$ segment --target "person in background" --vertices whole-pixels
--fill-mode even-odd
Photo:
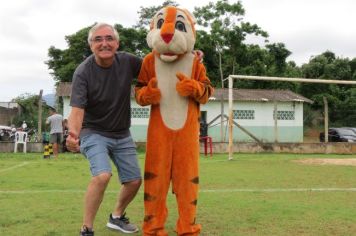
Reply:
[[[54,108],[50,108],[49,112],[50,114],[45,123],[50,125],[50,136],[49,141],[53,146],[53,150],[54,158],[57,159],[58,157],[59,149],[59,145],[62,143],[63,139],[63,124],[62,126],[63,119],[62,115],[58,114]]]
[[[138,231],[138,227],[130,222],[126,215],[125,210],[136,195],[141,185],[142,179],[136,151],[136,146],[131,136],[130,129],[130,97],[132,80],[138,76],[142,62],[141,58],[125,52],[117,52],[119,45],[119,34],[113,26],[105,23],[97,23],[90,30],[88,36],[88,42],[93,54],[84,60],[77,68],[73,76],[71,99],[70,104],[72,108],[68,120],[69,130],[66,145],[69,150],[75,152],[80,150],[89,161],[92,178],[89,183],[84,201],[84,214],[80,235],[85,236],[90,236],[94,235],[93,225],[96,214],[103,199],[104,193],[112,174],[110,158],[118,171],[121,188],[115,205],[107,223],[108,228],[126,233],[134,233]]]
[[[26,132],[27,131],[27,127],[28,127],[26,123],[26,121],[23,121],[22,125],[21,126],[21,130]]]

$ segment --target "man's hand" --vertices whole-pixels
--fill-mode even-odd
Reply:
[[[203,62],[204,55],[203,51],[199,50],[195,50],[194,52],[195,54],[198,58],[201,63]]]
[[[66,139],[66,145],[67,149],[71,151],[72,152],[78,152],[80,151],[79,140],[78,136],[73,133],[74,132],[69,131],[68,133],[68,137]]]
[[[159,103],[161,99],[161,92],[159,88],[158,87],[158,82],[156,78],[154,77],[152,78],[151,78],[147,85],[140,88],[136,89],[136,99],[137,103],[143,106],[148,105],[152,105],[159,104]]]

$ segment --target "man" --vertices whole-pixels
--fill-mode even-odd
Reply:
[[[112,26],[104,23],[98,23],[91,28],[88,35],[88,42],[93,54],[78,66],[73,76],[73,82],[70,105],[72,109],[68,119],[69,133],[66,143],[70,151],[81,151],[89,161],[92,177],[85,195],[83,224],[79,235],[94,235],[93,225],[96,214],[103,199],[104,193],[112,174],[109,158],[112,160],[118,171],[122,186],[115,207],[109,217],[108,228],[128,233],[138,232],[137,226],[131,224],[125,214],[125,210],[137,193],[141,184],[141,176],[135,146],[130,133],[130,99],[131,85],[134,78],[138,76],[142,60],[136,56],[123,52],[117,52],[119,45],[119,34]]]
[[[54,108],[50,108],[49,112],[50,114],[45,123],[50,125],[50,136],[49,141],[53,146],[53,150],[54,158],[57,159],[58,157],[59,150],[59,146],[62,142],[63,138],[63,127],[62,125],[63,119],[62,115],[58,114]]]

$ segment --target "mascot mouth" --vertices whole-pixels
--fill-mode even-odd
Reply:
[[[178,55],[173,53],[163,53],[159,55],[160,59],[166,62],[171,62],[175,61],[178,57]]]
[[[172,53],[163,53],[164,56],[176,56],[176,54]]]

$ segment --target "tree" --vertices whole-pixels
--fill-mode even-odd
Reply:
[[[291,53],[282,42],[274,43],[268,42],[268,33],[255,24],[244,21],[245,10],[240,1],[229,4],[228,0],[219,0],[202,7],[195,8],[193,14],[202,28],[197,27],[197,35],[195,48],[204,51],[204,63],[207,69],[208,76],[215,87],[221,86],[223,89],[225,84],[224,79],[231,74],[239,74],[269,76],[314,78],[323,79],[356,80],[356,58],[351,59],[338,57],[331,51],[326,51],[322,54],[311,57],[310,61],[299,68],[294,61],[286,61]],[[287,89],[297,92],[315,102],[311,107],[314,111],[322,111],[323,105],[323,97],[327,97],[329,103],[330,121],[333,125],[344,122],[351,124],[356,116],[355,111],[355,88],[344,85],[335,85],[300,83],[251,81],[235,81],[235,87],[257,89]],[[88,26],[65,38],[69,48],[62,50],[52,46],[48,50],[49,59],[46,63],[55,82],[70,82],[75,69],[91,52],[87,40],[88,31],[92,26]],[[167,0],[160,5],[148,7],[140,7],[139,13],[139,21],[135,26],[126,28],[119,24],[114,26],[120,34],[120,50],[126,51],[142,57],[152,50],[147,47],[146,37],[151,19],[158,10],[167,5],[178,5],[175,1]],[[249,36],[260,38],[266,43],[262,46],[246,43]],[[27,117],[23,117],[18,120],[19,122]]]
[[[223,88],[224,86],[223,79],[230,74],[234,74],[236,69],[240,69],[241,65],[246,64],[242,55],[246,55],[247,47],[244,42],[247,35],[261,36],[267,38],[268,34],[255,24],[251,24],[243,21],[243,18],[245,11],[240,1],[239,1],[230,5],[227,0],[220,0],[215,3],[210,2],[208,5],[199,8],[195,8],[194,14],[198,23],[205,28],[206,32],[210,32],[204,37],[210,36],[210,43],[211,41],[215,53],[214,58],[213,65],[207,64],[207,68],[214,67],[218,67],[220,72],[220,83]],[[200,48],[205,52],[205,48]],[[211,78],[213,80],[219,78]],[[208,69],[208,75],[210,75]]]
[[[121,25],[115,25],[116,30],[120,33],[120,44],[119,51],[125,51],[136,55],[142,57],[148,53],[150,52],[150,50],[147,45],[146,40],[147,30],[140,28],[137,29],[133,28],[126,28]]]
[[[150,22],[155,13],[165,6],[178,6],[178,5],[175,1],[169,0],[167,0],[162,3],[162,4],[157,6],[145,7],[141,6],[139,11],[137,12],[139,15],[139,19],[138,23],[133,27],[135,28],[148,29]]]
[[[30,129],[37,129],[38,121],[38,100],[39,96],[38,95],[28,94],[23,94],[14,99],[19,105],[20,105],[22,110],[20,115],[16,116],[13,121],[13,122],[16,127],[20,127],[21,126],[23,121],[26,121],[29,130]],[[45,130],[45,123],[46,117],[48,114],[48,108],[47,106],[43,106],[43,114],[45,114],[42,118],[42,130]]]
[[[356,125],[356,109],[355,111],[356,105],[356,88],[348,88],[350,89],[344,91],[344,99],[338,103],[334,110],[335,112],[332,113],[332,115],[331,120],[335,123],[339,123],[339,126],[344,126],[355,127]]]
[[[267,73],[276,76],[283,76],[285,72],[287,65],[286,61],[287,57],[292,53],[287,49],[286,49],[284,44],[282,43],[273,43],[275,44],[270,44],[266,45],[269,57],[268,64],[267,66],[269,67]]]
[[[322,111],[323,109],[323,97],[327,97],[329,108],[329,118],[331,125],[338,126],[356,124],[353,118],[356,117],[355,104],[353,100],[355,97],[355,88],[349,85],[325,84],[316,85],[314,84],[301,84],[299,91],[301,94],[313,100],[314,102],[312,109]],[[347,58],[338,58],[332,51],[327,51],[323,53],[315,56],[310,59],[309,63],[302,65],[302,77],[311,78],[341,80],[353,80],[353,63]]]
[[[46,63],[51,71],[53,78],[57,83],[62,82],[71,82],[73,74],[78,65],[86,58],[92,54],[87,38],[90,29],[93,25],[86,27],[71,35],[64,37],[68,45],[68,48],[63,50],[55,48],[54,46],[50,46],[48,53],[49,59]],[[119,24],[113,25],[120,35],[120,45],[119,50],[123,50],[139,56],[143,56],[149,52],[146,42],[146,31],[142,29],[126,28]]]
[[[88,32],[91,27],[86,27],[71,35],[64,37],[68,45],[68,49],[63,49],[65,50],[58,49],[53,46],[50,47],[48,53],[49,59],[46,63],[51,71],[53,78],[57,83],[62,82],[68,82],[72,81],[72,77],[75,70],[78,65],[87,57],[91,54],[90,48],[87,41]]]

